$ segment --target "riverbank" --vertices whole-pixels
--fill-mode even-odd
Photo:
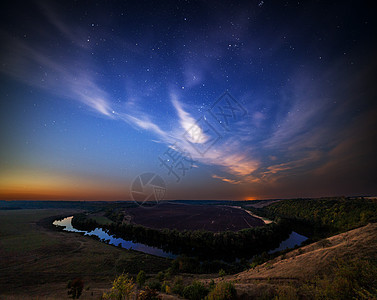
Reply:
[[[78,277],[83,279],[85,286],[82,299],[98,299],[104,291],[108,289],[116,275],[125,272],[135,276],[140,270],[144,270],[147,274],[155,274],[171,266],[171,260],[157,257],[134,251],[130,251],[105,244],[78,234],[48,229],[39,224],[40,220],[62,215],[72,215],[80,210],[50,209],[21,209],[9,211],[0,211],[0,299],[17,298],[17,294],[22,299],[34,298],[59,299],[67,297],[67,282]]]
[[[231,207],[239,209],[244,211],[251,216],[258,219],[262,220],[264,223],[265,224],[270,224],[274,222],[270,220],[263,217],[261,217],[257,215],[256,215],[249,211],[239,206],[231,206]]]

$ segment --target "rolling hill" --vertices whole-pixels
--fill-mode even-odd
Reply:
[[[245,299],[253,299],[253,297],[272,296],[276,291],[287,290],[292,290],[292,294],[305,293],[304,289],[310,289],[310,283],[319,279],[335,274],[337,269],[345,265],[352,265],[364,260],[371,261],[377,261],[377,223],[371,223],[366,226],[333,236],[317,242],[291,251],[287,253],[256,267],[240,273],[222,278],[216,280],[234,281],[238,296]],[[210,279],[203,281],[208,283]]]

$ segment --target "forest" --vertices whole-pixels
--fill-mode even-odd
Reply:
[[[75,228],[85,230],[91,230],[97,227],[102,227],[118,237],[135,242],[141,243],[160,248],[168,252],[181,255],[186,255],[192,257],[196,257],[202,260],[212,259],[218,259],[226,261],[233,261],[238,258],[244,258],[248,259],[255,255],[271,250],[279,246],[280,242],[288,238],[291,231],[291,227],[290,222],[284,219],[277,220],[277,222],[260,227],[247,228],[236,232],[231,231],[219,232],[213,232],[201,230],[189,231],[187,230],[183,231],[164,229],[160,230],[133,224],[127,224],[119,221],[106,225],[100,225],[93,219],[84,214],[78,214],[73,218],[72,223]]]
[[[377,222],[377,199],[342,197],[329,197],[327,198],[305,199],[291,199],[279,201],[259,209],[248,206],[247,209],[258,215],[274,220],[282,218],[289,220],[293,230],[304,235],[316,240],[363,226],[371,222]]]

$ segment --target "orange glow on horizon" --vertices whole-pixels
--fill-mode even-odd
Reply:
[[[249,197],[247,197],[243,200],[247,201],[251,201],[258,200],[256,197],[247,196]]]
[[[114,180],[100,178],[96,178],[51,172],[41,171],[20,170],[9,172],[5,174],[0,174],[0,199],[5,200],[98,200],[127,200],[129,193],[128,194],[127,183]]]

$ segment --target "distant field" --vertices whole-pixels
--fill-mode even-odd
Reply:
[[[19,299],[39,298],[48,299],[59,299],[66,298],[66,285],[68,281],[79,277],[84,280],[86,289],[83,295],[82,299],[98,299],[104,288],[109,288],[114,277],[122,272],[132,274],[136,274],[142,269],[149,273],[156,273],[170,266],[170,260],[145,254],[140,252],[126,250],[102,243],[79,234],[50,230],[42,226],[39,220],[59,215],[77,214],[78,210],[59,209],[20,209],[16,210],[0,210],[0,299],[13,299],[14,295],[19,295]]]
[[[159,205],[151,208],[136,207],[132,208],[127,208],[125,211],[126,215],[130,216],[131,223],[138,224],[152,228],[162,229],[164,228],[181,230],[203,230],[215,232],[226,231],[237,231],[241,229],[265,225],[263,221],[248,214],[244,210],[228,206],[202,205],[197,205],[175,204],[168,203]]]

